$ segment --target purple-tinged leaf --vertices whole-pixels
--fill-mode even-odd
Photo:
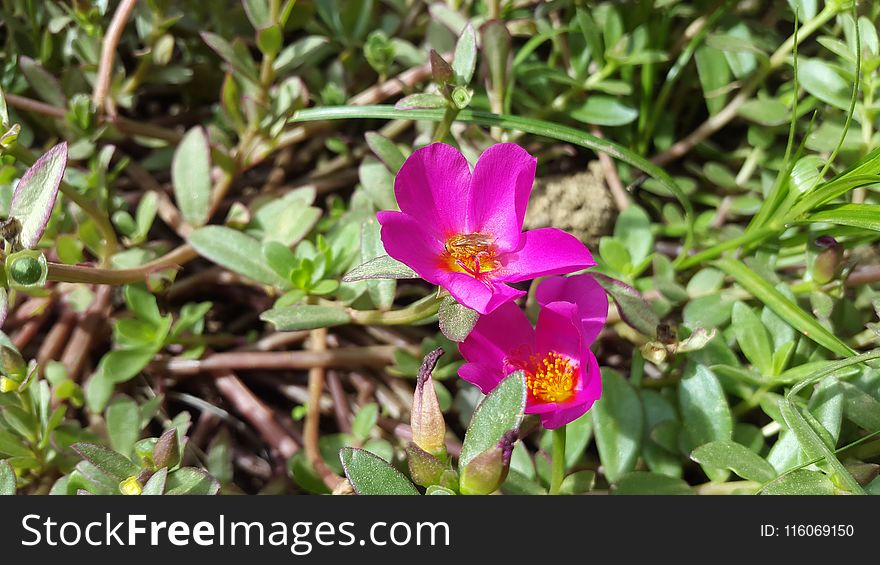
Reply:
[[[651,338],[656,337],[657,327],[660,321],[658,317],[649,304],[636,289],[618,280],[599,273],[591,273],[597,282],[601,285],[614,301],[620,314],[621,319],[629,325],[643,334]]]
[[[35,248],[45,230],[52,212],[67,163],[68,153],[68,143],[64,142],[51,149],[37,160],[23,175],[15,188],[9,213],[10,217],[16,218],[20,224],[19,242],[25,248]]]

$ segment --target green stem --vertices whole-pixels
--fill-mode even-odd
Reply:
[[[566,470],[566,426],[564,425],[552,431],[552,459],[551,480],[549,494],[559,494]]]
[[[68,265],[50,262],[48,264],[48,280],[63,282],[110,285],[116,286],[141,282],[149,275],[160,270],[176,268],[198,256],[189,245],[182,245],[171,252],[138,268],[119,270]]]
[[[753,242],[761,240],[770,235],[778,231],[774,226],[768,226],[723,242],[679,261],[675,265],[678,270],[682,270],[699,264],[705,261],[713,259],[719,256],[725,251],[742,247]]]
[[[450,105],[445,111],[442,119],[438,123],[433,138],[433,142],[441,142],[446,136],[449,133],[451,125],[455,120],[459,112],[459,108],[455,108]]]
[[[362,325],[407,325],[426,320],[439,312],[440,301],[436,296],[431,295],[403,309],[387,311],[375,310],[348,310],[353,322]]]

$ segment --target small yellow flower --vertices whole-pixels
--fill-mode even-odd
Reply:
[[[18,389],[19,383],[10,379],[6,377],[0,377],[0,393],[7,393],[12,392]]]
[[[120,492],[124,495],[141,495],[143,490],[136,476],[131,476],[126,479],[119,484],[119,488]]]

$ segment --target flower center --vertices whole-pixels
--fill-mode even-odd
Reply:
[[[523,364],[523,368],[526,374],[526,382],[530,395],[539,401],[547,403],[558,402],[564,402],[573,396],[578,376],[578,366],[570,359],[558,353],[550,352],[542,358],[535,355],[531,355],[528,362]]]
[[[470,234],[456,234],[446,239],[444,259],[448,267],[453,271],[466,273],[476,278],[485,273],[491,272],[499,268],[500,264],[496,259],[496,251],[491,237],[485,234],[477,233]]]

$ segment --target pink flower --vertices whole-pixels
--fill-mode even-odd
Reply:
[[[518,145],[510,143],[494,145],[484,152],[472,173],[464,156],[447,144],[435,143],[414,152],[406,161],[397,175],[394,189],[400,211],[384,211],[377,214],[385,249],[391,257],[406,264],[427,282],[445,287],[458,302],[484,315],[525,293],[506,284],[554,274],[564,274],[596,265],[590,253],[578,239],[558,229],[546,228],[521,232],[536,169],[536,160]]]
[[[545,428],[554,429],[573,421],[588,411],[601,394],[601,379],[597,360],[589,348],[600,332],[606,320],[608,305],[606,293],[591,276],[586,274],[567,277],[553,277],[539,283],[536,296],[541,308],[534,330],[523,311],[513,303],[504,304],[488,315],[480,317],[474,329],[459,347],[466,362],[459,370],[459,375],[488,393],[513,371],[524,370],[528,391],[526,413],[539,414]]]

